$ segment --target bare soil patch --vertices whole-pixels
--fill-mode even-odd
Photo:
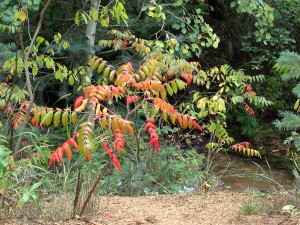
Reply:
[[[5,221],[0,219],[0,224],[9,225],[24,225],[30,224],[34,225],[49,224],[61,225],[59,224],[73,225],[86,224],[109,225],[137,225],[141,224],[172,225],[226,225],[230,224],[247,225],[271,225],[286,224],[291,225],[300,223],[299,217],[294,218],[289,215],[282,214],[280,210],[285,202],[286,196],[282,193],[277,193],[260,196],[247,193],[240,194],[220,191],[221,192],[166,195],[145,196],[137,197],[98,197],[99,205],[97,209],[91,216],[77,220],[53,221],[44,221],[40,219],[28,218],[11,219]],[[246,202],[251,203],[251,201],[255,202],[259,208],[257,214],[251,215],[246,215],[242,210]]]

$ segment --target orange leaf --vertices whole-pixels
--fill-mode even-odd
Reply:
[[[183,126],[182,115],[179,113],[177,113],[177,119],[181,127]]]
[[[132,127],[129,123],[126,123],[125,126],[125,128],[129,133],[134,134],[134,131]]]
[[[85,158],[86,158],[88,162],[90,162],[92,157],[91,152],[90,154],[89,152],[85,154]]]
[[[64,152],[69,160],[71,160],[72,156],[72,151],[69,144],[66,142],[62,145],[62,147],[64,151]]]
[[[188,126],[188,121],[189,123],[187,116],[188,115],[183,115],[182,119],[183,117],[183,123],[182,121],[183,125],[183,127],[185,130]]]
[[[71,144],[78,152],[78,145],[74,139],[73,138],[69,138],[67,141],[67,143]]]

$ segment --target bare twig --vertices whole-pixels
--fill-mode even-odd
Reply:
[[[94,183],[91,189],[88,194],[87,198],[86,198],[80,211],[78,215],[79,217],[80,218],[83,214],[87,206],[87,205],[91,198],[97,186],[102,179],[106,173],[107,169],[108,170],[110,164],[109,160],[104,167],[103,166],[102,170],[97,178]]]
[[[76,189],[74,201],[73,206],[73,215],[72,215],[74,219],[76,213],[76,209],[80,195],[83,181],[83,178],[81,172],[81,167],[79,167],[78,172],[77,184]]]

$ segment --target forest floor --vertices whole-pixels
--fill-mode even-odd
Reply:
[[[219,191],[206,193],[202,192],[171,195],[155,195],[136,197],[100,197],[96,199],[97,205],[89,215],[79,220],[52,221],[35,218],[21,217],[4,221],[0,219],[0,224],[9,225],[36,225],[49,224],[58,225],[62,224],[75,225],[87,224],[98,225],[138,225],[142,224],[171,225],[226,225],[230,224],[249,225],[270,225],[285,224],[287,225],[300,224],[300,216],[293,216],[289,213],[282,213],[282,206],[290,204],[297,205],[293,201],[290,194],[286,192],[266,193],[235,193],[228,191]]]

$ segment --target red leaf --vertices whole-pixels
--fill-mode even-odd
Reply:
[[[112,161],[114,166],[120,171],[122,171],[122,169],[118,159],[115,154],[112,154]]]
[[[49,169],[52,165],[54,161],[54,158],[51,153],[50,158],[50,160],[48,166]]]
[[[244,102],[243,103],[245,111],[246,111],[250,114],[248,115],[254,116],[255,114],[254,110],[247,104]]]
[[[60,159],[56,151],[52,153],[52,157],[54,158],[54,162],[55,160],[59,165],[61,163]]]
[[[154,145],[157,140],[155,139],[157,138],[152,138],[151,140],[150,138],[149,146]]]
[[[201,131],[204,129],[194,120],[193,124],[195,128]]]
[[[79,96],[75,101],[74,106],[74,108],[78,108],[81,104],[83,99],[83,96]]]
[[[147,118],[147,122],[153,124],[154,122],[155,121],[151,118]]]
[[[64,151],[62,147],[59,147],[54,151],[57,152],[58,158],[59,156],[60,164],[62,162],[63,158]]]

